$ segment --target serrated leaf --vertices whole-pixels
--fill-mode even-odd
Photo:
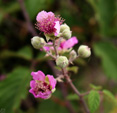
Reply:
[[[95,86],[94,84],[90,84],[90,87],[95,90],[101,90],[102,88],[102,86]]]
[[[29,82],[31,78],[30,74],[30,70],[24,67],[19,67],[15,69],[9,74],[8,73],[8,77],[4,80],[0,82],[0,92],[1,90],[0,97],[0,108],[4,108],[6,113],[12,113],[19,108],[20,103],[22,99],[26,98],[28,90],[27,91],[27,86],[29,86]]]
[[[99,43],[95,43],[93,47],[94,51],[95,54],[101,58],[102,63],[102,67],[104,71],[108,78],[115,79],[117,80],[117,48],[113,46],[113,44],[106,42],[97,42]]]
[[[93,90],[91,91],[90,92],[88,96],[89,110],[90,108],[91,113],[93,113],[98,109],[100,102],[100,96],[98,92]]]
[[[104,95],[108,97],[108,99],[113,101],[115,104],[116,101],[114,95],[108,90],[103,90]]]

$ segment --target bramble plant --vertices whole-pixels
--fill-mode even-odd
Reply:
[[[78,41],[76,37],[75,36],[71,37],[72,35],[72,31],[71,31],[69,26],[68,25],[63,23],[65,21],[59,16],[54,16],[56,15],[52,12],[40,11],[42,12],[39,12],[36,18],[37,22],[36,24],[36,28],[43,32],[46,38],[46,42],[43,37],[35,36],[31,39],[31,43],[35,49],[37,49],[46,53],[46,56],[52,58],[52,60],[54,60],[56,64],[61,70],[61,74],[56,78],[55,79],[53,75],[49,75],[45,76],[45,75],[42,71],[32,72],[31,74],[33,78],[33,80],[31,80],[30,85],[31,89],[28,91],[33,94],[35,98],[49,99],[51,97],[52,93],[54,93],[57,82],[63,82],[63,79],[66,79],[68,83],[79,98],[83,106],[86,113],[93,113],[98,109],[100,102],[100,95],[105,94],[109,95],[107,94],[111,93],[105,90],[100,92],[101,88],[93,85],[91,85],[92,89],[93,90],[83,93],[83,94],[79,92],[79,91],[75,86],[70,78],[69,74],[68,76],[68,71],[67,69],[76,59],[81,58],[86,58],[90,57],[91,53],[91,49],[86,45],[82,45],[78,48],[77,52],[72,48],[74,45],[78,43]],[[89,107],[85,101],[84,96],[87,95],[88,95],[88,101]],[[65,54],[63,53],[67,53],[70,55],[68,56],[64,56]]]

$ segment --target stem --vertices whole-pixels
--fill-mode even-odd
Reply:
[[[53,42],[53,45],[55,52],[57,58],[59,56],[56,46],[55,39]]]
[[[56,60],[56,57],[51,54],[51,53],[47,51],[46,52],[44,48],[41,49],[45,52],[51,57],[55,60]]]
[[[65,68],[62,68],[62,72],[66,79],[69,84],[75,93],[79,96],[80,100],[83,105],[86,112],[86,113],[90,113],[90,112],[85,102],[85,101],[82,96],[78,90],[74,85],[71,80],[69,76],[67,75],[66,70]]]

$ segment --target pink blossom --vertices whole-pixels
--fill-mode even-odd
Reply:
[[[52,93],[52,92],[55,88],[56,84],[56,82],[55,78],[51,75],[44,76],[46,75],[41,71],[36,71],[38,72],[32,72],[31,74],[33,78],[34,79],[30,81],[30,85],[31,89],[28,91],[33,94],[35,98],[39,98],[46,99],[50,97]]]
[[[71,48],[78,43],[78,39],[74,36],[75,37],[71,37],[71,38],[67,40],[63,39],[62,42],[61,41],[59,48],[58,46],[58,51],[66,50],[70,48]],[[49,47],[45,46],[44,48],[46,51],[53,50],[53,47]],[[48,42],[48,44],[52,44],[52,42]],[[57,44],[59,40],[56,40],[56,42]]]
[[[37,28],[38,29],[46,34],[54,34],[56,36],[59,34],[60,30],[60,26],[62,23],[64,21],[60,19],[62,18],[56,17],[55,16],[53,12],[40,11],[42,12],[39,12],[36,18],[37,22],[36,24]]]

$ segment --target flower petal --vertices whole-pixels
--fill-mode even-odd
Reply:
[[[41,92],[35,97],[37,98],[48,99],[51,95],[52,92],[50,91],[48,91],[43,93]]]
[[[40,22],[44,19],[45,19],[49,16],[54,16],[54,13],[52,12],[47,12],[43,10],[44,11],[39,12],[37,15],[36,19],[39,23]]]
[[[44,81],[45,79],[45,75],[42,71],[38,71],[36,72],[32,72],[31,75],[32,75],[34,80]]]
[[[30,83],[30,87],[33,88],[34,88],[36,84],[35,85],[35,80],[31,80]]]
[[[63,49],[67,49],[72,48],[76,43],[77,45],[78,41],[76,37],[71,37],[71,38],[64,42],[63,47]]]
[[[56,31],[54,34],[56,36],[59,34],[60,30],[60,23],[61,22],[57,21],[55,23],[54,29],[55,27]]]
[[[56,79],[51,75],[47,75],[48,78],[51,86],[52,86],[52,89],[54,89],[56,85]]]

